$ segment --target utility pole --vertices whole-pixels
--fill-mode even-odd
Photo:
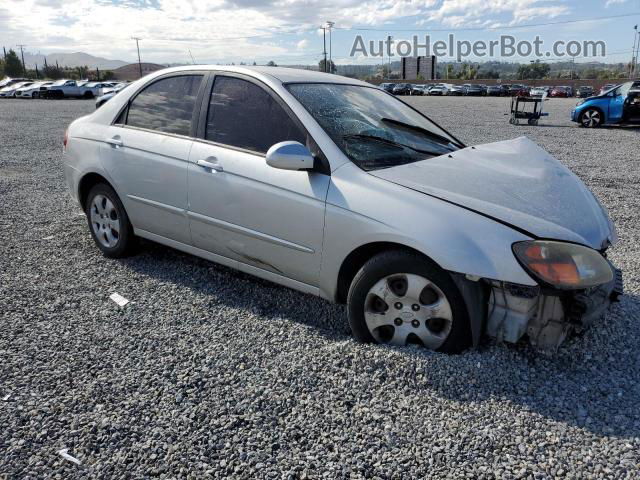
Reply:
[[[21,44],[17,45],[16,46],[20,48],[22,60],[23,69],[23,73],[26,78],[26,68],[24,60],[24,57],[23,48],[27,46],[26,45]]]
[[[326,21],[327,25],[329,29],[329,71],[330,73],[334,73],[332,70],[333,63],[332,60],[332,29],[335,24],[335,22],[330,21]]]
[[[136,41],[137,51],[138,55],[139,71],[139,75],[141,79],[142,77],[142,69],[141,62],[139,45],[139,41],[143,39],[142,38],[136,37],[131,37],[132,39]]]
[[[326,27],[322,26],[324,27],[321,27],[323,31],[323,50],[324,66],[323,70],[326,74],[327,70],[327,60],[326,41]]]
[[[6,50],[6,49],[3,45],[4,60],[6,63],[6,55],[7,57]]]
[[[632,51],[632,56],[629,71],[629,79],[633,78],[636,62],[636,45],[638,37],[638,26],[637,24],[634,28],[634,39]]]
[[[388,42],[387,41],[388,55],[388,77],[390,80],[391,74],[391,46],[392,36],[389,35],[387,38]]]
[[[635,74],[637,77],[638,71],[638,64],[640,52],[640,32],[638,32],[638,42],[636,48],[635,62],[634,69]]]

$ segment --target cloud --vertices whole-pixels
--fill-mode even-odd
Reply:
[[[363,26],[408,28],[426,22],[437,22],[446,27],[484,26],[490,23],[515,24],[538,18],[552,18],[569,12],[568,0],[206,0],[78,0],[2,0],[0,11],[0,41],[7,45],[22,43],[32,52],[66,52],[85,51],[97,56],[133,61],[136,56],[134,36],[141,37],[140,47],[144,61],[163,63],[189,61],[189,48],[198,61],[215,62],[247,61],[276,58],[282,62],[306,52],[309,57],[317,54],[316,42],[311,37],[326,20],[335,21],[337,27]]]
[[[626,3],[628,1],[626,0],[607,0],[605,6],[607,8],[613,5],[622,4]]]
[[[554,0],[444,0],[438,9],[430,15],[430,20],[440,21],[443,25],[458,28],[464,27],[468,23],[473,26],[473,22],[489,16],[505,15],[508,19],[506,24],[515,25],[537,18],[543,18],[547,19],[570,13],[570,9],[565,2]]]

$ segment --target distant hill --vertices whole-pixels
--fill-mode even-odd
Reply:
[[[113,70],[113,75],[114,79],[121,80],[135,80],[140,78],[140,67],[137,62],[132,64],[128,64]],[[142,69],[142,76],[144,76],[155,71],[166,68],[168,68],[164,65],[152,63],[147,63],[143,62],[141,65]]]
[[[113,60],[94,56],[83,52],[67,53],[54,53],[46,55],[38,54],[33,54],[25,52],[24,58],[27,68],[35,68],[36,62],[40,69],[44,64],[45,56],[48,65],[55,65],[57,60],[59,67],[70,67],[87,66],[91,69],[99,68],[100,69],[115,69],[130,63],[119,60]]]

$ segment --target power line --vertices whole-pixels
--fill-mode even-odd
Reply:
[[[571,20],[533,24],[487,27],[472,27],[453,29],[407,29],[385,28],[363,27],[333,27],[340,30],[355,31],[405,32],[449,32],[472,31],[499,30],[509,30],[536,27],[570,24],[595,21],[596,20],[604,20],[640,16],[640,12],[633,12],[628,14],[596,17],[585,19],[575,20]]]

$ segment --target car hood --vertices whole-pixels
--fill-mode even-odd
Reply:
[[[516,139],[470,147],[445,155],[414,163],[368,172],[374,176],[461,206],[525,232],[534,237],[574,242],[600,249],[616,241],[613,226],[605,210],[580,179],[547,152],[526,137]]]

